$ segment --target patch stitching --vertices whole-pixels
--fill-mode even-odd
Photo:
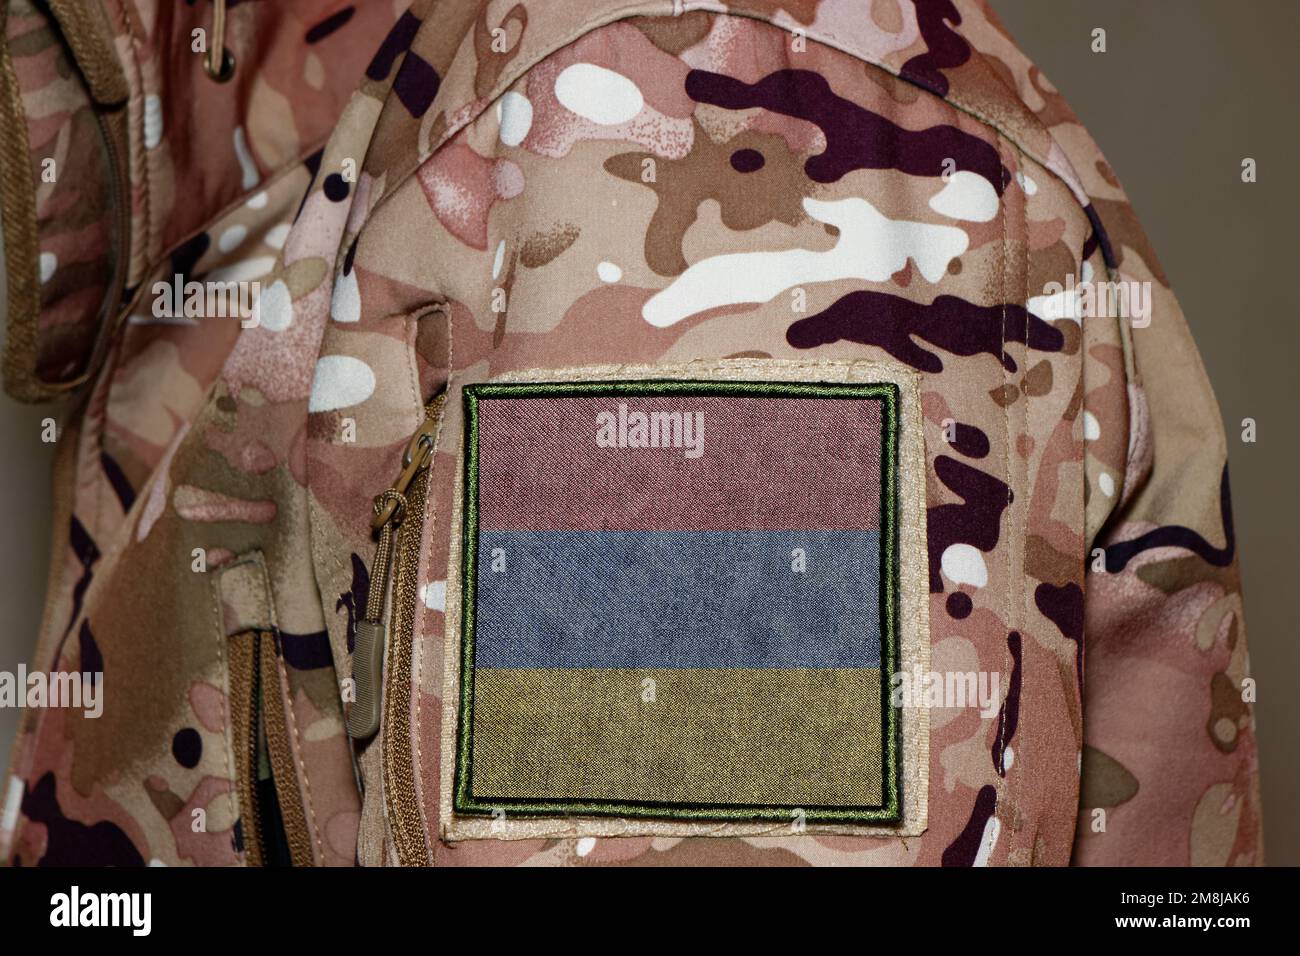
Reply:
[[[903,803],[901,722],[898,709],[891,705],[890,676],[898,670],[901,651],[899,496],[899,386],[893,382],[827,382],[648,379],[562,382],[485,383],[463,387],[465,449],[462,487],[460,672],[452,805],[456,813],[481,816],[502,812],[534,817],[576,816],[623,817],[665,820],[755,822],[788,821],[797,809],[811,823],[850,824],[894,824],[902,821]],[[620,800],[564,800],[493,798],[490,803],[475,798],[472,793],[479,474],[479,400],[584,397],[721,397],[804,398],[876,401],[880,406],[880,573],[878,596],[880,609],[881,805],[858,807],[644,802]]]

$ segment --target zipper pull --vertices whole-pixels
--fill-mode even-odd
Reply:
[[[396,532],[405,516],[406,506],[405,494],[411,483],[431,462],[439,418],[427,414],[404,450],[401,470],[392,487],[375,498],[372,528],[380,533],[371,567],[366,605],[362,618],[357,624],[352,666],[353,688],[356,695],[346,722],[348,735],[357,741],[369,739],[378,731],[380,719],[380,699],[386,635],[383,613],[394,556]]]
[[[390,523],[400,523],[405,509],[405,494],[413,480],[428,467],[432,457],[437,430],[440,419],[435,415],[427,414],[409,441],[403,455],[403,467],[392,487],[375,500],[375,516],[372,522],[372,529],[378,531]],[[441,408],[441,401],[435,400],[437,406]]]
[[[361,620],[357,622],[352,664],[353,687],[355,698],[346,721],[348,734],[355,740],[366,740],[377,732],[380,718],[380,689],[386,632],[382,614],[391,565],[394,522],[390,521],[383,525],[371,568],[366,606]],[[395,492],[386,492],[375,500],[375,511]],[[404,509],[404,501],[398,506]]]

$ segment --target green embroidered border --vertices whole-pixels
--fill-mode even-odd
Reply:
[[[898,709],[890,705],[891,677],[899,668],[899,591],[898,386],[891,383],[762,382],[725,380],[642,379],[629,381],[486,383],[464,386],[465,444],[463,485],[461,667],[453,806],[456,813],[484,816],[500,810],[523,816],[600,816],[730,822],[787,821],[800,810],[808,822],[885,824],[901,822],[901,725]],[[563,800],[496,799],[487,804],[472,796],[474,647],[477,581],[479,404],[480,400],[575,397],[582,396],[613,397],[677,396],[682,397],[734,396],[874,400],[881,403],[881,585],[879,592],[881,621],[882,803],[879,807],[741,806],[737,805]]]

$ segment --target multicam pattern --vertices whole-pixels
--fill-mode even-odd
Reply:
[[[107,363],[61,440],[56,559],[45,624],[35,658],[43,668],[103,670],[104,698],[119,701],[95,721],[69,711],[28,712],[15,753],[15,768],[30,783],[6,791],[22,822],[17,833],[0,833],[5,855],[18,865],[60,861],[228,864],[244,860],[233,771],[227,637],[247,628],[275,627],[294,751],[317,863],[347,864],[354,860],[359,798],[343,729],[338,683],[311,572],[304,506],[285,504],[304,479],[296,426],[263,428],[250,415],[236,416],[221,369],[241,332],[237,319],[157,318],[150,305],[153,282],[175,277],[260,282],[268,297],[302,294],[322,281],[326,266],[287,254],[290,227],[321,164],[320,147],[398,10],[371,3],[324,35],[318,25],[341,7],[338,3],[248,4],[230,8],[230,43],[246,55],[235,79],[225,86],[209,80],[190,48],[191,29],[210,27],[208,5],[105,2],[131,87],[132,260],[122,319]],[[220,573],[250,561],[266,563],[271,582],[248,594],[247,577]],[[278,597],[273,609],[249,618],[246,608],[267,606],[270,587]],[[211,469],[238,482],[225,488],[202,473]],[[195,548],[204,554],[207,572],[193,571]],[[269,529],[278,528],[281,544],[267,552]],[[195,810],[206,811],[202,832],[194,832]],[[253,60],[253,38],[267,59]]]
[[[10,332],[6,345],[5,370],[7,386],[22,398],[45,397],[36,381],[60,381],[75,377],[85,366],[114,274],[114,242],[120,243],[112,202],[119,184],[111,153],[119,141],[112,124],[101,124],[95,106],[97,96],[123,97],[125,86],[105,91],[79,81],[76,64],[55,23],[28,0],[15,0],[0,11],[0,25],[8,51],[3,80],[13,84],[19,108],[15,123],[5,116],[5,136],[25,137],[25,169],[10,169],[7,159],[0,161],[4,176],[4,203],[9,283]],[[22,237],[17,202],[28,201],[35,235]],[[18,260],[24,237],[36,262]]]
[[[340,3],[237,5],[231,15],[265,16],[285,55],[242,65],[240,106],[208,104],[202,83],[175,83],[163,36],[202,10],[141,2],[110,7],[132,87],[132,282],[172,269],[168,254],[196,275],[252,257],[246,276],[266,276],[256,329],[211,319],[190,328],[127,324],[63,448],[56,533],[70,545],[58,558],[37,666],[99,664],[106,684],[105,716],[96,723],[57,711],[30,713],[13,762],[16,827],[0,836],[13,862],[240,863],[222,640],[256,603],[191,570],[191,549],[207,548],[210,566],[258,555],[287,666],[301,786],[319,862],[396,862],[413,839],[431,863],[865,863],[869,864],[1260,863],[1255,728],[1241,689],[1249,673],[1218,411],[1176,301],[1112,171],[1054,89],[975,0],[744,0],[719,13],[693,2],[417,2],[405,13],[375,2],[343,24],[323,82],[340,95],[348,55],[378,48],[323,153],[293,167],[337,116],[299,101],[322,75],[297,28],[339,13]],[[437,838],[443,627],[460,401],[450,401],[433,465],[422,547],[410,724],[386,729],[410,738],[416,827],[396,832],[375,744],[359,754],[366,795],[359,812],[336,685],[368,587],[370,497],[389,485],[431,394],[515,370],[620,362],[665,363],[730,357],[886,361],[921,372],[927,458],[932,668],[1000,673],[1004,698],[996,715],[942,708],[931,712],[929,828],[922,837],[648,838],[441,843]],[[1068,278],[1150,281],[1154,308],[1149,327],[1079,315],[1075,298],[1045,289]],[[147,143],[150,94],[228,134],[232,109],[257,165],[232,141],[196,143],[165,121],[166,162]],[[248,231],[232,254],[219,240],[236,223]],[[208,808],[208,833],[188,828],[193,807]],[[174,741],[187,728],[202,742],[199,755]],[[162,198],[146,184],[169,170]]]

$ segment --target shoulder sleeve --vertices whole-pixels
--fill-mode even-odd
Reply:
[[[1128,296],[1128,319],[1119,319],[1124,343],[1125,389],[1096,389],[1097,400],[1127,408],[1087,407],[1088,423],[1126,418],[1129,438],[1122,484],[1089,481],[1089,494],[1114,498],[1089,554],[1085,620],[1085,740],[1075,861],[1084,864],[1237,865],[1262,862],[1253,699],[1229,492],[1226,440],[1218,406],[1181,309],[1138,221],[1101,155],[1078,127],[1072,127],[1074,168],[1094,172],[1099,180],[1086,183],[1095,232],[1085,272],[1112,285],[1092,290],[1098,295]],[[1089,478],[1101,473],[1089,460]]]

